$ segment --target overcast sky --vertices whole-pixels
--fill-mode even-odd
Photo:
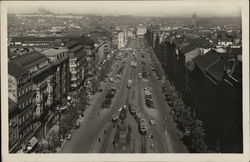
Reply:
[[[8,8],[8,13],[24,13],[37,12],[39,7],[43,7],[50,10],[55,13],[67,13],[86,14],[109,15],[123,15],[146,16],[169,16],[167,17],[179,16],[190,17],[194,12],[199,17],[208,17],[212,16],[227,17],[240,17],[241,13],[240,7],[235,4],[224,1],[216,2],[218,1],[205,1],[207,2],[199,1],[191,1],[186,2],[180,1],[173,2],[169,1],[106,1],[92,2],[94,1],[69,2],[65,1],[61,2],[56,1],[52,2],[36,2],[32,2],[24,3],[12,4]]]

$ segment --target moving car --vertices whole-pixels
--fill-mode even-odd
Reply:
[[[135,115],[136,113],[135,106],[133,104],[129,103],[129,111],[131,115]]]
[[[142,78],[142,74],[140,73],[138,73],[138,78],[141,79]]]
[[[127,88],[131,88],[132,84],[132,80],[128,80],[128,83]]]
[[[112,120],[111,121],[115,123],[119,120],[121,111],[122,111],[123,107],[122,107],[112,116]]]

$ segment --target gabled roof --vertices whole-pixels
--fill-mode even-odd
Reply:
[[[210,43],[207,41],[203,39],[194,39],[186,41],[190,44],[186,46],[184,46],[184,47],[180,49],[180,52],[184,54],[193,50],[196,48],[203,48],[207,49],[211,47]]]
[[[191,51],[184,54],[185,56],[186,62],[190,61],[201,54],[201,53],[200,49],[196,48],[195,49]]]
[[[20,66],[19,66],[12,61],[9,61],[8,64],[8,74],[16,78],[18,78],[24,74],[28,72],[28,71]]]
[[[200,55],[194,58],[193,60],[198,67],[204,72],[208,67],[219,59],[220,59],[220,54],[217,52],[213,50],[208,51],[205,55]]]
[[[22,67],[27,70],[28,69],[33,66],[38,64],[48,59],[47,58],[45,55],[44,55],[38,52],[34,51],[31,52],[17,57],[16,57],[10,60],[12,61],[19,66]]]
[[[218,59],[218,60],[209,66],[206,70],[206,72],[214,77],[217,81],[221,81],[223,77],[224,73],[224,67],[226,63],[224,60],[220,59]]]

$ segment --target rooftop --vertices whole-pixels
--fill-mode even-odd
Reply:
[[[69,51],[73,53],[74,53],[78,51],[84,47],[82,45],[78,45],[74,47]]]
[[[16,57],[10,60],[12,61],[19,66],[25,68],[27,71],[30,67],[34,67],[33,66],[38,64],[48,59],[47,58],[45,55],[44,55],[38,52],[34,51],[31,52],[17,57]]]
[[[77,41],[68,41],[70,42],[66,42],[65,47],[69,48],[70,49],[77,45],[78,44]]]
[[[86,46],[94,44],[94,41],[90,39],[90,38],[83,35],[79,37],[70,37],[69,40],[72,41],[77,41],[79,45],[80,44],[83,45],[88,45]]]
[[[27,73],[27,70],[26,70],[20,66],[19,66],[12,61],[9,61],[8,64],[8,74],[16,78],[18,78],[24,74]]]
[[[178,42],[180,45],[184,43],[190,43],[179,50],[181,51],[180,52],[184,54],[189,52],[195,49],[196,48],[203,48],[207,49],[211,47],[210,43],[207,41],[203,39],[193,39],[189,40],[185,40],[185,42],[183,39],[183,43],[181,40],[178,40]]]
[[[52,48],[51,48],[47,50],[40,52],[43,54],[49,57],[50,56],[56,56],[64,52],[67,52],[68,50],[69,49],[65,48],[61,47],[63,48],[56,48],[58,49]]]
[[[61,41],[67,38],[63,37],[43,37],[27,36],[18,36],[16,37],[11,37],[12,41],[16,42],[31,41]]]
[[[224,73],[224,67],[226,63],[227,62],[221,59],[219,59],[212,64],[206,69],[206,73],[207,73],[213,76],[217,81],[221,81],[223,77]]]
[[[219,53],[213,50],[208,51],[205,55],[200,55],[194,58],[193,60],[198,67],[204,72],[209,66],[217,61],[221,57]]]

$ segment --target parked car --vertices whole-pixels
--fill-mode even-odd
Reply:
[[[118,113],[117,115],[116,113],[112,118],[112,122],[116,123],[118,121],[119,117]]]
[[[110,81],[110,82],[114,82],[114,80],[111,76]]]
[[[67,140],[70,140],[71,138],[71,134],[67,134],[66,136]]]

